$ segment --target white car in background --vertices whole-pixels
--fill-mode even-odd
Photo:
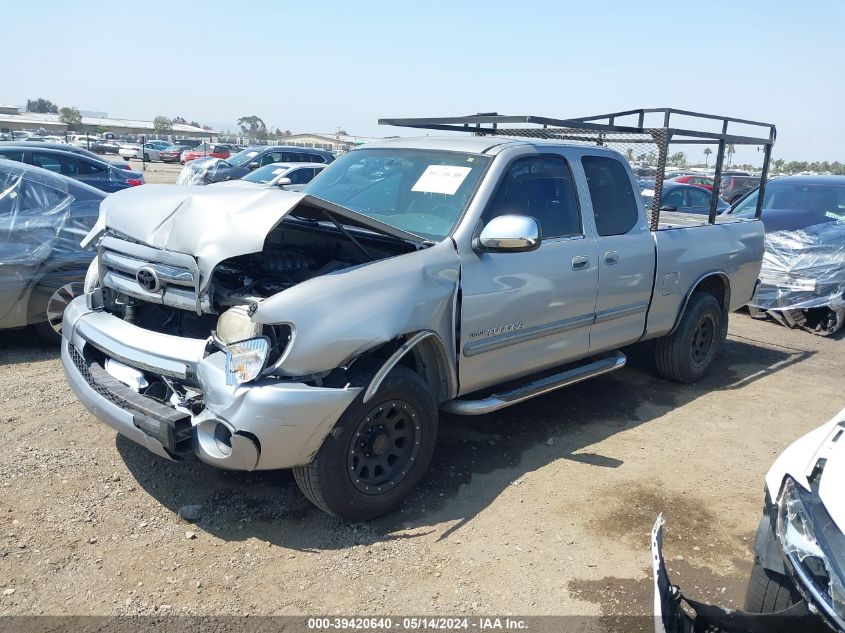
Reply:
[[[702,630],[707,626],[718,626],[720,631],[768,630],[764,628],[747,628],[752,625],[766,626],[776,620],[789,625],[787,630],[805,633],[818,630],[845,631],[845,408],[831,420],[797,440],[780,455],[766,475],[764,510],[755,541],[755,559],[746,595],[744,613],[701,604],[689,599],[669,582],[661,552],[663,519],[659,518],[653,533],[652,546],[655,569],[655,615],[666,633],[685,632],[684,619],[692,627],[691,617],[680,612],[681,599],[693,607],[695,631]]]
[[[165,148],[159,143],[146,142],[143,146],[143,153],[141,144],[123,144],[117,153],[125,159],[142,159],[148,162],[160,160],[160,151]]]
[[[73,145],[88,150],[89,146],[101,141],[102,139],[93,136],[77,135],[71,135],[68,140],[69,143]]]
[[[277,187],[290,191],[300,191],[328,165],[321,163],[293,163],[277,163],[269,164],[254,170],[239,179],[213,183],[217,187],[262,187],[266,188]]]

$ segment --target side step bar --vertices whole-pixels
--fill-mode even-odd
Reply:
[[[532,382],[507,392],[492,395],[478,400],[456,399],[445,402],[440,405],[441,410],[450,413],[460,415],[480,415],[495,411],[582,381],[603,374],[620,369],[625,365],[627,358],[622,352],[617,351],[610,355],[592,360],[584,364]]]

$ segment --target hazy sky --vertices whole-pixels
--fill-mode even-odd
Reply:
[[[389,116],[451,116],[484,111],[566,117],[643,107],[674,107],[774,122],[779,132],[774,155],[788,159],[845,160],[845,80],[845,0],[648,1],[644,0],[483,2],[257,1],[244,2],[132,0],[108,3],[78,0],[61,3],[8,2],[2,9],[2,42],[7,64],[0,87],[0,103],[22,104],[38,96],[82,109],[106,111],[110,116],[145,119],[161,114],[232,127],[239,116],[257,114],[272,128],[325,132],[341,127],[357,135],[392,135],[398,131],[376,125],[377,118]],[[735,158],[753,160],[754,149]]]

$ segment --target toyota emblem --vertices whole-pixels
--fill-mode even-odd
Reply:
[[[149,292],[155,292],[161,289],[161,282],[156,271],[152,268],[148,266],[144,266],[139,269],[136,274],[136,281],[143,289]]]

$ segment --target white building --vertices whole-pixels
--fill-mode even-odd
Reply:
[[[68,130],[68,126],[60,121],[58,114],[48,114],[23,112],[16,106],[0,105],[0,132],[6,132],[22,130],[35,131],[43,129],[49,134],[62,135]],[[119,135],[157,135],[152,121],[145,121],[93,116],[87,116],[83,114],[82,121],[79,131],[93,133],[96,128],[104,128],[109,132]],[[218,135],[217,131],[204,129],[199,127],[183,124],[173,124],[172,131],[167,134],[177,138],[198,138],[209,139]]]

